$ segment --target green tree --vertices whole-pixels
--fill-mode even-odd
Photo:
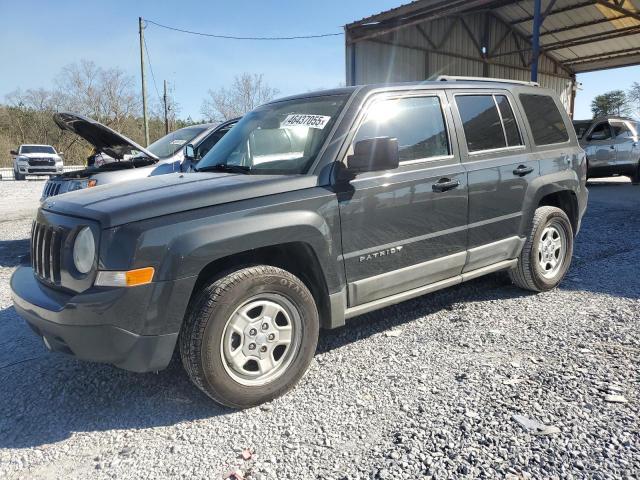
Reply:
[[[610,115],[626,115],[630,113],[630,109],[629,100],[626,93],[622,90],[614,90],[595,97],[592,102],[591,107],[594,118],[596,117]]]

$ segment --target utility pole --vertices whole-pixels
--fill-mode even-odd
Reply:
[[[165,130],[165,134],[169,133],[168,113],[167,94],[167,82],[168,81],[164,80],[164,92],[163,96],[164,106],[164,116]]]
[[[146,85],[145,78],[144,44],[144,33],[143,18],[139,16],[139,29],[140,51],[141,75],[142,92],[143,112],[144,127],[145,141],[145,147],[149,145],[149,129],[147,111]]]

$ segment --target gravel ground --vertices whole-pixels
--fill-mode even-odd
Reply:
[[[502,274],[491,276],[355,319],[346,328],[321,334],[319,349],[309,371],[294,391],[270,404],[241,412],[218,407],[191,385],[178,364],[158,374],[132,374],[109,366],[83,363],[61,354],[49,354],[13,311],[7,284],[11,273],[27,253],[30,218],[43,184],[2,182],[0,194],[0,478],[224,478],[237,471],[236,478],[346,479],[483,478],[637,478],[640,471],[639,373],[640,343],[640,188],[625,184],[592,184],[589,210],[578,238],[574,263],[567,279],[555,291],[534,295],[511,286]],[[11,213],[18,204],[21,214]]]

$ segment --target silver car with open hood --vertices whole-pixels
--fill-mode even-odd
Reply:
[[[219,124],[201,124],[189,126],[167,134],[145,148],[110,128],[88,117],[72,113],[55,113],[54,122],[63,130],[73,132],[95,147],[96,153],[112,158],[112,161],[78,171],[68,172],[50,179],[45,185],[41,200],[68,192],[96,186],[182,171],[189,171],[237,122],[238,118]],[[193,145],[193,156],[184,156],[185,145]]]

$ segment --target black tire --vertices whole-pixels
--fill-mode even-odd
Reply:
[[[532,222],[531,229],[522,250],[516,267],[508,272],[513,283],[521,288],[537,292],[547,291],[553,289],[561,282],[569,268],[572,256],[574,235],[571,223],[564,211],[556,207],[544,206],[536,209]],[[539,260],[541,253],[539,246],[542,235],[548,226],[563,230],[565,242],[565,252],[557,271],[551,276],[545,276]]]
[[[633,185],[640,185],[640,161],[636,167],[635,173],[631,176],[631,180]]]
[[[19,181],[24,181],[26,177],[26,175],[21,174],[17,171],[14,170],[14,180]]]
[[[235,271],[210,283],[194,296],[188,309],[179,339],[180,351],[183,365],[193,383],[216,402],[234,408],[248,408],[271,400],[284,394],[296,384],[304,374],[315,353],[319,330],[318,312],[313,296],[301,280],[285,270],[270,266],[254,266]],[[237,309],[262,295],[270,295],[285,299],[296,309],[299,332],[296,336],[299,342],[290,359],[279,375],[263,385],[245,385],[234,379],[227,369],[233,368],[223,358],[223,336],[228,322]]]

